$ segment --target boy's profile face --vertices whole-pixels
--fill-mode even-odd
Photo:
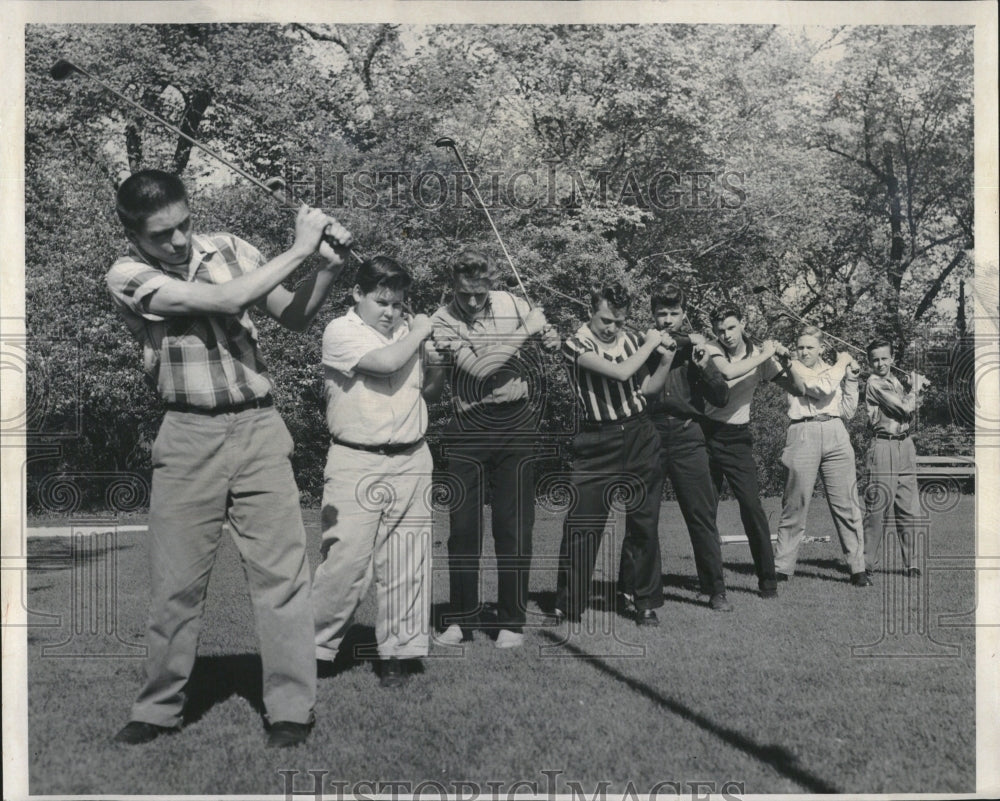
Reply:
[[[599,341],[609,344],[615,342],[627,318],[627,309],[615,309],[609,306],[607,300],[602,298],[596,310],[594,310],[588,324],[591,330]]]
[[[685,313],[682,307],[678,306],[659,306],[653,310],[653,315],[656,328],[661,331],[674,332],[679,331],[685,318]]]
[[[873,373],[880,377],[887,377],[893,364],[893,358],[890,346],[883,346],[871,350],[869,354],[869,361]]]
[[[478,277],[462,275],[455,277],[453,291],[456,304],[464,314],[473,318],[479,315],[484,309],[488,299],[491,286],[491,281],[485,276]]]
[[[141,227],[141,231],[127,231],[128,237],[138,249],[148,256],[160,262],[173,265],[185,264],[191,257],[191,219],[188,203],[182,200],[171,204],[148,216]]]
[[[389,289],[383,286],[379,286],[367,293],[362,292],[360,286],[356,285],[353,292],[356,305],[355,310],[364,323],[387,337],[390,336],[401,316],[405,291]]]
[[[742,339],[744,334],[744,323],[734,316],[729,316],[714,325],[714,332],[721,343],[729,353],[735,351]]]
[[[798,357],[802,364],[809,368],[814,367],[819,361],[823,346],[817,337],[810,335],[804,335],[799,337],[796,348]]]

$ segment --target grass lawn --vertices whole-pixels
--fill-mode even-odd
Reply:
[[[867,591],[850,587],[826,504],[816,499],[808,533],[833,539],[802,546],[798,573],[774,601],[759,599],[747,545],[723,546],[734,614],[715,613],[695,601],[693,557],[676,503],[664,504],[661,526],[666,588],[659,629],[640,629],[608,608],[621,534],[607,536],[595,579],[595,606],[579,628],[530,629],[522,650],[498,651],[485,634],[460,649],[436,648],[404,690],[381,690],[371,662],[359,658],[319,683],[318,724],[307,745],[288,751],[266,750],[260,714],[260,669],[250,604],[236,548],[226,539],[213,574],[184,732],[141,747],[115,746],[109,739],[126,720],[142,674],[141,646],[148,595],[145,533],[120,533],[111,548],[75,549],[63,538],[29,540],[28,605],[35,623],[29,630],[30,792],[48,795],[141,794],[283,794],[290,779],[296,792],[313,794],[313,779],[306,771],[325,771],[326,791],[333,797],[333,782],[436,781],[455,794],[454,782],[503,783],[503,796],[518,779],[564,793],[580,787],[589,797],[606,781],[609,792],[624,792],[630,779],[639,794],[702,782],[744,793],[896,793],[971,792],[975,789],[975,628],[941,624],[975,609],[973,497],[967,496],[949,513],[931,513],[923,579],[880,573]],[[538,509],[531,606],[551,601],[562,516]],[[436,609],[447,599],[446,519],[435,526],[433,591]],[[373,640],[374,605],[369,595],[350,635],[358,646]],[[319,560],[318,511],[305,511],[312,563]],[[484,599],[496,600],[491,545],[484,548]],[[736,506],[731,500],[721,506],[720,531],[740,531]],[[773,525],[781,501],[765,501]]]

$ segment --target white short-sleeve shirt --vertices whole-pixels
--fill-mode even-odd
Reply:
[[[401,369],[387,376],[373,376],[356,371],[357,364],[369,352],[388,346],[406,336],[409,331],[407,323],[401,320],[389,338],[364,323],[353,309],[343,316],[332,320],[324,331],[322,349],[326,397],[326,417],[329,431],[334,438],[348,443],[374,446],[409,443],[420,440],[426,433],[428,418],[427,409],[421,393],[421,364],[418,350]]]

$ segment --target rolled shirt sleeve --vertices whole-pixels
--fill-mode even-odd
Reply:
[[[166,318],[148,311],[149,300],[155,292],[170,281],[176,280],[149,265],[133,261],[121,260],[112,266],[106,276],[107,286],[116,304],[133,314],[153,322],[161,322]]]
[[[384,344],[380,346],[372,342],[373,334],[378,334],[372,329],[366,330],[346,316],[332,320],[325,329],[322,341],[322,365],[342,373],[348,377],[354,377],[357,365],[366,354],[381,347],[391,344],[391,340],[385,339]]]

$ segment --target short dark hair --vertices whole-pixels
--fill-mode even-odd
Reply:
[[[677,285],[671,282],[663,282],[657,286],[651,294],[651,309],[654,313],[658,308],[669,307],[679,307],[686,310],[686,297],[684,291]]]
[[[379,255],[365,260],[358,269],[355,282],[363,294],[367,294],[379,288],[383,288],[393,291],[406,291],[412,283],[412,278],[409,272],[390,257]]]
[[[187,193],[183,183],[177,175],[160,170],[150,169],[134,173],[121,184],[117,192],[116,201],[117,213],[124,227],[131,232],[141,232],[146,220],[155,213],[175,203],[188,200]]]
[[[609,308],[615,310],[628,310],[631,304],[631,297],[625,287],[618,283],[614,283],[592,291],[591,296],[591,306],[592,312],[596,312],[600,305],[602,300],[607,302]]]
[[[493,276],[493,267],[491,259],[485,251],[472,247],[467,247],[457,255],[452,265],[452,274],[453,280],[462,277],[476,279],[485,279],[492,282]]]
[[[725,303],[715,308],[710,315],[710,321],[713,328],[720,324],[730,317],[734,317],[740,322],[744,321],[742,312],[735,304],[729,303]]]
[[[885,338],[878,337],[874,339],[867,345],[866,352],[868,358],[870,359],[872,352],[876,349],[884,347],[888,347],[891,355],[893,355],[894,350],[891,343]]]

